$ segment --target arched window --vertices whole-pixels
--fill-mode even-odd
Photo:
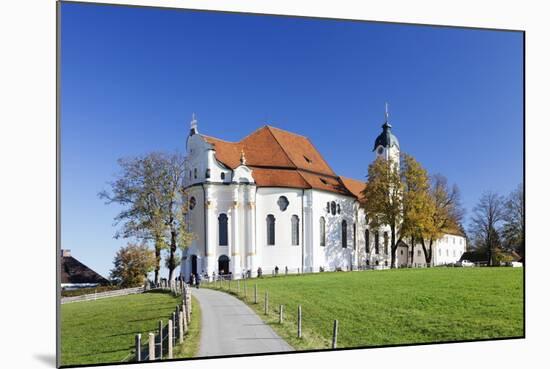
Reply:
[[[275,217],[271,214],[269,214],[266,219],[266,223],[267,227],[266,226],[267,236],[267,245],[275,245]]]
[[[341,233],[342,246],[343,248],[347,248],[347,223],[344,219],[341,224],[341,229],[342,235]]]
[[[336,215],[336,204],[333,200],[333,202],[331,202],[331,213],[332,215]]]
[[[292,241],[292,245],[299,245],[299,219],[297,215],[293,215],[291,219],[291,223]]]
[[[197,168],[194,168],[194,178],[197,179]]]
[[[341,212],[341,207],[339,203],[337,206],[337,214],[340,214]]]
[[[211,172],[210,168],[207,168],[205,172],[205,178],[210,178],[210,174]]]
[[[356,223],[353,223],[353,249],[356,250],[357,246],[357,234]]]
[[[220,175],[221,180],[225,180],[225,174],[223,171]]]
[[[226,214],[222,213],[221,213],[218,218],[219,236],[219,245],[222,246],[227,246],[228,244],[228,218]]]
[[[384,232],[384,254],[388,254],[388,247],[389,241],[388,232]]]
[[[320,246],[325,246],[326,244],[326,226],[325,219],[326,218],[322,217],[320,219]]]
[[[375,254],[379,255],[379,234],[377,231],[375,234]]]
[[[368,229],[366,229],[365,232],[365,250],[367,254],[370,253],[370,233]]]

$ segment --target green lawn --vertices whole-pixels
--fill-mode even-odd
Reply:
[[[142,344],[146,344],[148,332],[157,333],[158,322],[161,318],[165,324],[169,319],[176,306],[181,303],[181,297],[174,297],[167,293],[145,293],[136,295],[108,298],[95,301],[71,303],[61,305],[61,355],[62,365],[68,365],[118,362],[126,358],[128,354],[133,353],[135,334],[142,333]],[[189,346],[183,350],[178,347],[174,349],[178,357],[190,357],[195,355],[198,349],[198,334],[200,322],[200,311],[198,303],[194,300],[192,324],[183,345]]]
[[[247,282],[247,303],[252,301],[254,283],[258,284],[258,305],[251,304],[253,309],[296,349],[317,349],[330,347],[334,318],[339,320],[338,347],[377,346],[381,345],[481,339],[523,336],[523,270],[519,268],[433,268],[429,269],[406,269],[377,271],[322,273],[306,275],[270,277]],[[302,304],[303,320],[303,337],[300,341],[296,337],[297,305]],[[264,292],[267,288],[269,295],[270,311],[268,317],[264,315]],[[281,326],[278,322],[278,304],[285,305],[285,321]],[[231,293],[236,293],[237,281],[231,281]],[[240,287],[242,299],[244,287],[241,280]],[[227,281],[222,289],[228,290]]]

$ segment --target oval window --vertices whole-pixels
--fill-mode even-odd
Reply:
[[[190,210],[193,210],[194,206],[195,208],[196,203],[196,199],[193,197],[191,197],[189,201],[189,206]]]
[[[278,205],[281,211],[285,211],[287,208],[289,204],[288,198],[284,196],[280,196],[277,202]]]

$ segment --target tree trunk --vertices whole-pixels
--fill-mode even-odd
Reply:
[[[395,231],[395,226],[391,226],[391,269],[394,269],[395,267],[396,247],[396,243],[395,236],[396,238]]]
[[[426,260],[428,268],[432,266],[433,250],[433,239],[430,239],[429,247],[428,252],[428,256]]]
[[[414,236],[411,236],[411,246],[410,261],[410,265],[412,268],[413,264],[414,254],[415,240]],[[407,260],[409,260],[409,255],[408,253],[407,255]],[[408,252],[408,250],[407,249],[407,254]]]
[[[426,264],[427,267],[431,267],[432,251],[433,240],[431,238],[430,241],[429,246],[427,249],[424,237],[421,237],[421,243],[425,258]]]
[[[161,253],[161,249],[159,241],[155,242],[155,251],[156,263],[155,267],[154,276],[155,284],[159,285],[160,279],[160,271]]]
[[[176,233],[175,231],[171,231],[171,242],[170,249],[169,264],[168,262],[169,268],[169,273],[168,280],[171,281],[173,276],[173,271],[175,270],[176,266],[174,262],[175,254],[177,248],[176,241]]]
[[[492,253],[493,241],[491,235],[491,230],[489,230],[489,233],[487,239],[487,248],[488,262],[488,266],[492,266],[493,265],[492,260]]]

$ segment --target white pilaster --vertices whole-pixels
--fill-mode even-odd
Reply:
[[[251,270],[251,274],[255,272],[257,268],[257,262],[258,254],[257,256],[256,233],[256,186],[248,186],[247,207],[246,229],[248,234],[247,241],[246,260],[246,264],[245,268]]]
[[[231,236],[231,241],[228,249],[230,260],[230,271],[233,273],[234,277],[241,272],[240,251],[241,246],[240,237],[241,233],[239,228],[240,220],[239,209],[242,208],[239,199],[239,185],[235,184],[233,189],[231,215],[231,227],[232,232]]]
[[[205,225],[207,238],[206,242],[203,268],[210,277],[214,271],[218,272],[216,262],[216,241],[214,237],[214,233],[210,231],[217,228],[217,222],[214,210],[215,203],[212,186],[205,185],[205,200],[204,207],[206,223]]]

